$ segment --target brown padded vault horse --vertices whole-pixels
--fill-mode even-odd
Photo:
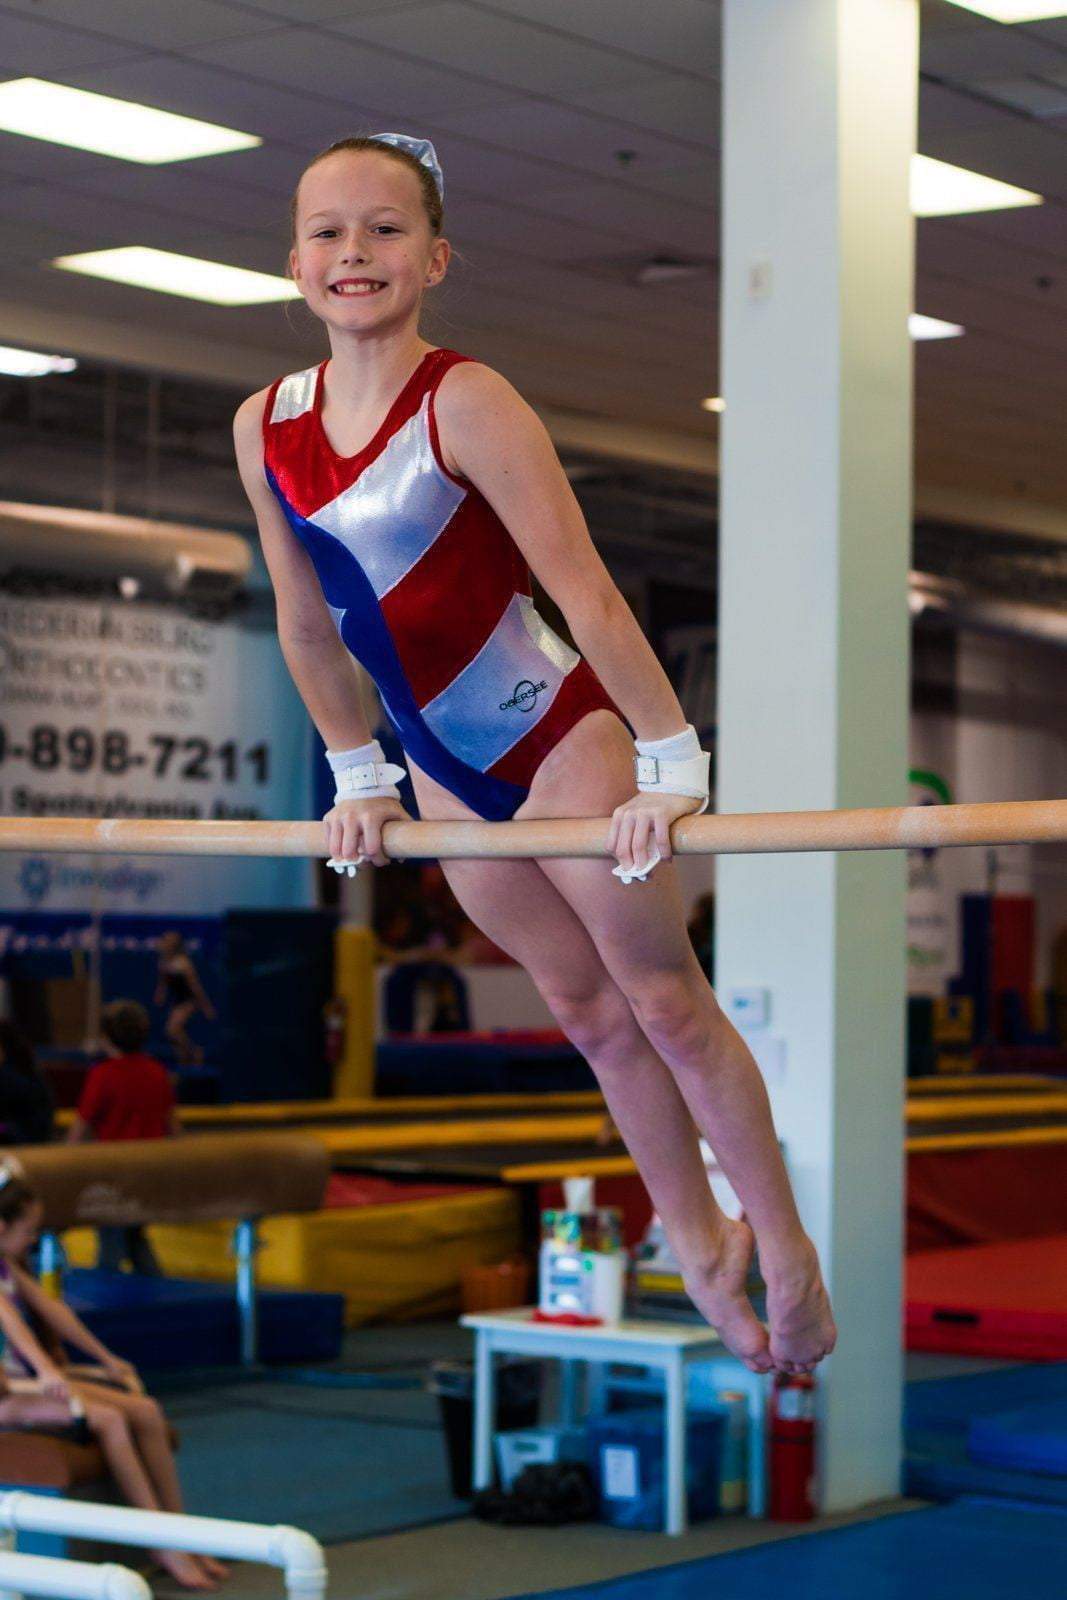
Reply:
[[[44,1204],[43,1229],[56,1232],[80,1225],[133,1225],[263,1217],[276,1214],[317,1210],[321,1205],[330,1169],[329,1155],[320,1139],[304,1133],[197,1134],[171,1139],[19,1147],[13,1152]]]

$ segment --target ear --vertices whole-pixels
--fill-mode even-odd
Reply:
[[[297,251],[295,247],[290,250],[288,259],[289,271],[291,277],[298,287],[302,287],[301,280],[301,275]]]
[[[442,237],[435,240],[432,248],[429,262],[427,266],[427,284],[435,286],[444,278],[451,255],[451,247],[447,239]]]

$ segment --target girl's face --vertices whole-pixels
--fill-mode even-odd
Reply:
[[[352,332],[379,331],[417,316],[424,289],[443,278],[451,250],[446,240],[432,237],[417,178],[398,162],[371,151],[339,152],[314,165],[303,177],[299,186],[295,242],[290,255],[290,270],[310,309],[333,329]]]
[[[6,1226],[0,1225],[0,1253],[13,1258],[21,1257],[37,1238],[43,1218],[43,1204],[36,1200],[29,1204],[23,1212]]]

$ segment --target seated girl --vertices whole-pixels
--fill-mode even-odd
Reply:
[[[112,1476],[129,1504],[143,1509],[182,1512],[183,1504],[167,1423],[157,1403],[145,1395],[135,1369],[106,1348],[65,1303],[47,1294],[20,1263],[37,1236],[43,1216],[42,1202],[12,1164],[0,1161],[0,1328],[4,1341],[4,1380],[0,1393],[0,1430],[86,1430],[101,1448]],[[151,1554],[186,1589],[205,1591],[216,1589],[228,1570],[210,1556],[160,1549]],[[92,1367],[68,1366],[62,1352],[64,1343],[90,1357]]]

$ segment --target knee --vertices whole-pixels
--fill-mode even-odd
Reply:
[[[579,1051],[590,1060],[602,1056],[620,1043],[621,1038],[633,1030],[633,1017],[620,991],[611,983],[575,988],[559,985],[545,985],[541,992],[563,1031]]]
[[[134,1426],[139,1429],[161,1431],[165,1425],[165,1420],[160,1407],[154,1400],[148,1397],[138,1397],[135,1402],[130,1408],[131,1419]]]
[[[701,979],[699,984],[683,970],[644,974],[627,995],[635,1016],[644,1033],[656,1047],[685,1058],[703,1054],[712,1042],[718,1008],[710,987]]]
[[[86,1419],[92,1432],[103,1438],[118,1441],[128,1438],[129,1432],[125,1417],[117,1407],[105,1404],[94,1404],[86,1409]]]

